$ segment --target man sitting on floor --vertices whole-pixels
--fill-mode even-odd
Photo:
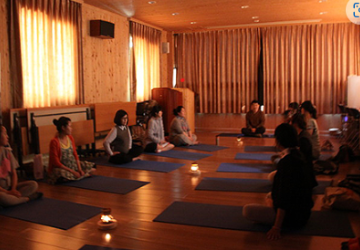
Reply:
[[[246,128],[242,128],[242,132],[245,136],[249,136],[262,137],[262,136],[265,131],[264,122],[265,124],[265,117],[263,112],[259,110],[260,105],[258,101],[254,99],[251,103],[250,110],[246,115]]]

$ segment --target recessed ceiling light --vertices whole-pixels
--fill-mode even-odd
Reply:
[[[246,9],[250,7],[247,5],[241,6],[242,9]]]
[[[327,2],[327,0],[319,0],[319,3]]]
[[[150,1],[147,3],[151,5],[152,4],[156,4],[156,1]]]
[[[259,19],[259,16],[253,16],[252,19]]]
[[[190,24],[196,24],[198,22],[190,22]]]
[[[253,21],[255,22],[259,22],[259,20],[257,19],[255,20]]]
[[[321,12],[318,14],[322,15],[327,14],[327,12]]]
[[[179,15],[179,13],[172,13],[173,16]]]

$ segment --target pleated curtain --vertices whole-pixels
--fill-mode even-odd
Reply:
[[[176,50],[177,86],[192,89],[199,97],[199,113],[242,113],[248,111],[251,100],[263,97],[265,113],[279,114],[287,109],[289,103],[295,101],[300,103],[306,100],[310,100],[315,104],[319,114],[338,113],[337,104],[346,102],[347,75],[360,74],[359,66],[360,46],[359,36],[360,32],[360,26],[350,23],[337,23],[335,24],[322,24],[253,28],[176,34],[175,38]],[[261,68],[262,77],[257,76]]]

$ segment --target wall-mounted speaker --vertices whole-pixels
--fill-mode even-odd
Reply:
[[[91,20],[90,23],[90,36],[99,37],[99,38],[108,39],[114,38],[114,24],[106,21],[100,20]]]
[[[162,45],[162,53],[166,54],[164,53],[170,53],[170,47],[169,42],[163,42]]]

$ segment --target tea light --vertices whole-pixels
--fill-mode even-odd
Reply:
[[[237,137],[237,142],[240,142],[241,141],[241,137]]]
[[[190,171],[192,174],[196,174],[197,175],[201,173],[201,170],[200,172],[199,167],[197,163],[192,163],[190,170]]]
[[[102,214],[101,218],[98,222],[98,228],[102,230],[107,230],[115,228],[117,225],[117,220],[113,218],[113,217],[111,214],[111,209],[109,208],[103,208],[102,210]]]

